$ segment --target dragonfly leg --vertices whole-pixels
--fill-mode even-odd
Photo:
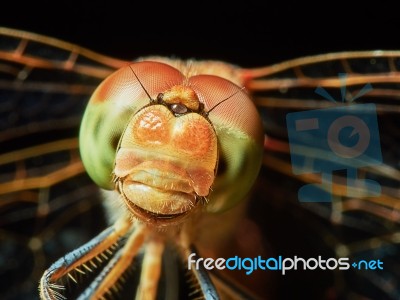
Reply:
[[[140,284],[137,292],[136,299],[145,300],[151,300],[156,299],[158,283],[160,278],[162,266],[162,256],[164,249],[164,242],[160,242],[159,240],[151,240],[146,246],[145,252],[143,260],[140,280]]]
[[[195,263],[191,261],[190,268],[188,268],[188,282],[191,286],[191,292],[189,296],[193,299],[197,299],[216,300],[220,299],[218,292],[210,278],[208,273],[201,264],[197,267]],[[197,257],[199,256],[196,249],[194,245],[183,248],[181,252],[180,251],[182,262],[188,267],[188,258],[190,254],[195,253]]]
[[[123,248],[118,251],[118,252],[109,263],[80,297],[79,299],[101,299],[112,290],[118,292],[118,281],[123,277],[125,272],[131,265],[133,260],[138,253],[144,242],[145,236],[147,231],[145,226],[139,224],[134,229]]]
[[[112,254],[113,249],[115,249],[119,241],[128,231],[132,225],[131,221],[121,219],[84,245],[61,258],[51,265],[44,273],[40,281],[39,287],[41,300],[61,300],[66,298],[63,294],[65,287],[60,281],[63,277],[68,277],[73,281],[77,281],[74,277],[74,271],[83,274],[91,271],[91,268],[96,268],[96,263],[93,261],[96,259],[100,261],[109,257],[104,253]]]

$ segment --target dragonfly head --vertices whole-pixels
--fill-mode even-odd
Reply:
[[[80,137],[82,158],[88,173],[99,186],[106,189],[117,189],[126,207],[132,215],[146,223],[158,226],[166,226],[179,223],[201,207],[210,212],[216,212],[228,209],[245,197],[256,178],[261,162],[263,136],[259,116],[249,97],[240,87],[225,79],[211,75],[198,75],[186,76],[176,69],[168,65],[156,62],[139,62],[121,69],[106,79],[93,94],[86,111],[82,124]]]

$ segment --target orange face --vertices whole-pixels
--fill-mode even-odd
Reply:
[[[145,221],[167,224],[180,220],[190,211],[196,207],[200,199],[207,197],[214,181],[218,157],[217,139],[215,131],[208,119],[199,113],[200,103],[194,91],[189,87],[178,85],[158,96],[158,102],[146,106],[137,112],[130,121],[122,137],[116,157],[114,173],[118,179],[117,184],[127,206],[134,215]]]

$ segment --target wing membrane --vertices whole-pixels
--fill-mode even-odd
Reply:
[[[72,44],[30,33],[0,27],[0,216],[0,256],[3,261],[0,276],[2,283],[0,293],[4,299],[37,299],[37,283],[45,269],[60,256],[84,243],[101,230],[104,223],[96,188],[85,174],[79,155],[77,136],[81,117],[90,95],[101,79],[123,64],[123,61],[105,57]]]
[[[332,53],[295,59],[267,67],[243,71],[243,76],[248,79],[248,88],[252,94],[263,118],[266,135],[264,163],[266,170],[263,176],[274,183],[265,183],[274,197],[275,204],[270,204],[276,210],[278,205],[287,209],[286,213],[295,219],[309,211],[312,215],[291,223],[292,232],[288,231],[287,235],[293,235],[297,231],[296,226],[305,227],[307,233],[301,233],[321,237],[320,254],[325,249],[330,249],[332,255],[339,257],[349,257],[352,261],[375,259],[379,259],[385,262],[384,270],[359,270],[354,268],[347,273],[339,273],[333,283],[339,298],[351,294],[358,299],[364,297],[384,299],[397,299],[400,294],[400,284],[397,279],[400,253],[399,237],[399,206],[400,202],[399,163],[400,154],[397,147],[399,139],[399,98],[400,94],[399,51],[360,51],[354,52]],[[286,118],[288,113],[335,107],[362,103],[372,103],[376,104],[383,161],[380,165],[366,166],[358,170],[358,177],[365,179],[373,179],[380,183],[383,191],[379,197],[347,196],[347,171],[335,172],[335,183],[333,203],[299,203],[297,191],[306,184],[321,182],[321,173],[310,173],[295,175],[292,168]],[[310,159],[329,157],[329,153],[325,153],[320,149],[310,148],[304,150],[304,155]],[[373,89],[368,93],[357,98],[366,84],[371,84]],[[315,92],[318,87],[322,87],[332,98],[323,97]],[[346,74],[345,81],[339,74]],[[340,285],[340,280],[346,284]]]
[[[257,188],[270,199],[257,198],[250,205],[249,216],[256,221],[263,233],[267,248],[274,254],[330,255],[337,257],[348,256],[352,259],[382,259],[386,264],[383,272],[352,270],[333,275],[329,272],[313,275],[319,284],[314,298],[302,285],[305,276],[303,272],[275,280],[280,288],[280,299],[297,297],[303,293],[308,299],[320,299],[330,293],[338,298],[351,294],[356,299],[363,297],[382,299],[398,299],[400,294],[399,273],[400,258],[399,235],[399,178],[398,121],[400,88],[399,81],[400,51],[365,51],[327,54],[296,59],[261,68],[241,70],[248,90],[253,94],[263,120],[267,137],[265,147],[264,167]],[[101,231],[105,227],[95,187],[85,174],[79,156],[77,137],[80,120],[89,96],[101,79],[127,62],[105,56],[66,42],[22,31],[0,28],[0,257],[5,263],[0,270],[0,293],[4,299],[36,299],[37,284],[45,268],[69,251],[73,250]],[[320,180],[319,174],[293,175],[285,119],[287,113],[338,106],[315,93],[316,87],[321,86],[336,100],[348,102],[358,94],[368,82],[372,84],[373,90],[357,99],[355,103],[375,103],[377,107],[384,164],[362,168],[359,175],[377,180],[382,185],[382,195],[378,197],[346,197],[346,174],[338,173],[334,203],[298,203],[297,190],[306,183],[314,183]],[[347,73],[346,90],[342,90],[343,83],[338,73]],[[317,149],[309,149],[309,155],[326,155]],[[16,263],[11,259],[16,256],[21,259]]]

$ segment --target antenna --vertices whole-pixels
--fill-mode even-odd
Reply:
[[[134,70],[133,70],[131,65],[129,65],[129,67],[138,81],[140,85],[147,95],[151,102],[154,101],[151,97],[150,95],[140,80]]]
[[[214,106],[209,110],[205,113],[208,115],[209,115],[211,111],[215,109],[215,108],[224,102],[228,100],[241,91],[245,89],[245,87],[242,87],[231,95],[221,101]]]

